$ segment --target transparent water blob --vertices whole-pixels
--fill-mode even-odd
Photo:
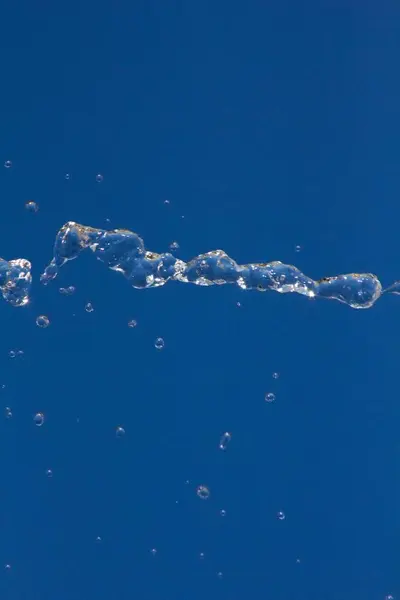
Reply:
[[[204,559],[205,555],[205,554],[204,552],[200,552],[199,555],[200,559]]]
[[[11,570],[11,566],[9,563],[4,565],[6,566],[4,567],[6,571],[7,569],[7,571]]]
[[[96,180],[98,183],[102,182],[104,178],[102,174],[98,173],[96,176]]]
[[[265,400],[267,403],[271,403],[275,401],[276,397],[274,393],[270,392],[267,392],[265,396]]]
[[[12,409],[9,407],[5,407],[5,417],[8,419],[12,418]]]
[[[17,352],[14,350],[10,350],[9,353],[8,352],[10,358],[15,358],[17,356]]]
[[[279,373],[275,372],[272,374],[272,376],[274,379],[278,379],[279,377]]]
[[[123,427],[119,426],[116,429],[116,436],[117,438],[121,438],[124,437],[125,433],[125,429]]]
[[[10,160],[6,160],[4,164],[4,167],[7,168],[11,168],[12,164],[12,161]]]
[[[208,487],[204,485],[199,485],[196,490],[196,492],[199,498],[206,500],[207,499],[210,497],[210,491]]]
[[[94,310],[93,306],[91,302],[88,302],[85,306],[85,308],[86,312],[90,313],[94,311]]]
[[[135,328],[137,325],[137,321],[133,319],[132,319],[128,321],[128,327],[131,328]]]
[[[241,302],[237,301],[239,302],[236,302],[236,306],[239,308],[243,307],[242,306]]]
[[[59,292],[63,295],[69,296],[73,294],[76,290],[77,289],[73,286],[69,286],[65,288],[64,287],[60,287],[59,289]]]
[[[48,317],[44,315],[41,315],[37,317],[36,321],[36,325],[41,328],[46,328],[49,326],[50,322],[49,318]]]
[[[168,200],[164,200],[164,204],[167,205],[171,204],[170,203],[170,201]]]
[[[70,180],[71,179],[71,175],[68,173],[66,173],[64,177],[65,177],[66,180]]]
[[[45,418],[43,413],[39,412],[37,413],[36,413],[33,419],[35,424],[35,425],[39,427],[43,425]]]
[[[52,478],[53,477],[53,473],[52,469],[47,469],[45,473],[48,478]]]
[[[157,350],[161,350],[164,348],[165,344],[165,343],[163,339],[164,338],[158,337],[155,341],[154,345]]]
[[[96,541],[97,544],[100,544],[102,542],[102,538],[99,536],[97,536],[95,541]]]
[[[179,245],[178,242],[174,241],[169,245],[169,249],[172,251],[179,249]]]
[[[219,449],[224,450],[226,450],[227,446],[230,441],[232,436],[231,433],[227,432],[223,433],[220,439],[219,445]]]
[[[221,579],[223,578],[223,574],[220,570],[217,574],[217,576],[220,580]]]
[[[227,516],[226,515],[226,511],[225,509],[221,509],[220,511],[220,515],[223,517]]]
[[[157,549],[156,548],[152,548],[150,551],[150,552],[154,557],[157,553]]]
[[[296,245],[295,248],[295,250],[297,253],[301,252],[302,248],[300,245]]]
[[[282,521],[286,519],[285,515],[283,511],[279,511],[277,514],[277,516],[278,520]]]
[[[30,212],[36,213],[39,209],[39,205],[36,202],[32,201],[27,201],[25,204],[25,208]]]

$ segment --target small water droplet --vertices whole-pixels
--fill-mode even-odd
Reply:
[[[157,550],[156,548],[152,548],[151,551],[150,551],[153,556],[155,556],[157,554]]]
[[[47,469],[46,471],[46,475],[48,478],[52,478],[53,477],[53,473],[52,469]]]
[[[229,432],[224,432],[220,439],[219,446],[219,448],[222,450],[226,450],[227,446],[230,441],[232,436]]]
[[[278,520],[282,520],[281,521],[285,520],[285,515],[283,511],[279,511],[277,514],[277,515]]]
[[[10,358],[15,358],[17,356],[17,352],[14,350],[10,350],[9,353],[8,352]]]
[[[11,570],[11,566],[10,564],[6,564],[5,566],[5,570],[7,570],[7,571]]]
[[[6,160],[4,164],[4,167],[7,168],[11,168],[12,164],[12,161],[10,160]]]
[[[128,322],[128,327],[131,328],[135,328],[137,325],[137,321],[133,319],[129,321]]]
[[[12,418],[12,409],[9,407],[5,407],[5,417],[8,419]]]
[[[85,308],[86,312],[90,313],[94,311],[94,310],[93,306],[91,302],[88,302],[85,306]]]
[[[96,180],[98,183],[102,182],[104,178],[102,174],[101,175],[100,173],[96,175]]]
[[[295,248],[295,250],[298,254],[302,249],[302,247],[300,245],[296,245]]]
[[[174,241],[169,245],[169,247],[171,251],[176,250],[180,249],[179,248],[179,246],[178,242]]]
[[[227,516],[226,515],[226,510],[222,509],[220,511],[220,515],[223,517]]]
[[[275,372],[272,374],[272,376],[274,379],[278,379],[279,377],[279,373]]]
[[[66,173],[64,177],[65,177],[66,180],[70,180],[71,178],[71,177],[70,173]]]
[[[164,200],[164,204],[167,205],[171,204],[170,203],[170,201],[168,200]]]
[[[241,308],[242,306],[241,302],[237,302],[236,305],[237,307]]]
[[[161,350],[164,348],[165,344],[164,339],[160,337],[156,339],[154,344],[156,349]]]
[[[270,392],[265,395],[265,400],[267,403],[271,403],[275,401],[276,397],[274,393]]]
[[[37,317],[36,321],[36,325],[41,328],[46,328],[49,326],[50,322],[49,318],[48,317],[44,315],[41,315]]]
[[[123,427],[119,426],[116,429],[116,437],[120,438],[124,436],[125,434],[125,429]]]
[[[36,413],[33,420],[34,420],[35,425],[39,427],[43,425],[45,418],[43,413],[39,412],[37,413]]]
[[[36,213],[39,209],[39,205],[36,202],[32,201],[27,201],[25,204],[25,208],[30,212]]]
[[[102,538],[99,536],[97,536],[95,541],[96,541],[97,544],[100,544],[102,542]]]
[[[68,296],[73,295],[76,290],[77,289],[73,286],[69,286],[65,288],[60,286],[59,291],[62,295]]]
[[[207,499],[210,497],[210,491],[208,487],[204,485],[199,485],[197,488],[196,492],[199,498],[206,500]]]

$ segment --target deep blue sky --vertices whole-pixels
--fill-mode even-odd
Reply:
[[[88,255],[66,266],[50,288],[39,286],[39,275],[50,258],[56,232],[68,219],[97,227],[125,227],[142,234],[149,250],[162,252],[176,239],[183,259],[220,247],[240,263],[276,260],[293,263],[314,278],[355,271],[376,273],[386,286],[399,276],[400,7],[397,2],[261,1],[244,2],[143,0],[93,3],[3,2],[1,13],[0,165],[11,159],[12,169],[0,168],[0,257],[32,260],[34,280],[31,305],[17,310],[1,302],[0,377],[2,407],[12,407],[13,418],[0,420],[1,470],[0,600],[246,600],[254,597],[281,600],[384,600],[388,594],[400,598],[400,536],[398,344],[399,298],[384,296],[372,310],[357,311],[335,302],[311,301],[292,295],[245,293],[231,286],[206,288],[170,283],[165,288],[139,291]],[[43,331],[34,324],[38,314],[48,314],[52,325]],[[195,496],[197,484],[207,485],[212,493],[206,502]],[[226,453],[217,450],[222,432],[233,433]],[[76,285],[76,294],[68,299],[58,294],[59,286]],[[45,413],[46,423],[38,429],[31,418],[38,410]],[[37,215],[23,209],[27,199],[39,203]],[[158,353],[153,342],[158,335],[165,339],[165,349]],[[276,403],[265,404],[264,394],[276,392]],[[11,349],[24,349],[23,357],[9,359]],[[114,435],[118,424],[127,430],[123,440]],[[89,300],[96,309],[90,315],[83,309]],[[126,327],[132,317],[139,323],[136,329]]]

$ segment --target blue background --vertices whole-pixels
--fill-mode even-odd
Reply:
[[[171,283],[160,289],[139,291],[87,254],[65,266],[56,282],[44,289],[38,276],[50,260],[56,231],[68,220],[105,228],[126,227],[143,235],[147,249],[162,252],[176,239],[183,260],[220,247],[240,263],[277,260],[293,263],[314,279],[346,272],[374,272],[386,286],[399,277],[399,60],[400,8],[397,2],[233,1],[104,0],[99,3],[3,2],[1,13],[0,161],[12,160],[12,168],[0,168],[0,255],[7,259],[25,257],[33,262],[34,284],[30,306],[18,310],[1,302],[0,377],[2,407],[10,406],[14,416],[0,420],[1,469],[0,502],[0,597],[5,600],[168,599],[380,600],[400,593],[399,389],[399,299],[386,295],[371,310],[357,311],[336,302],[310,301],[301,296],[243,292],[232,286],[207,288]],[[233,433],[226,453],[217,448],[223,431]],[[52,324],[45,330],[34,325],[38,314],[47,314]],[[211,495],[205,502],[195,495],[198,484],[208,485]],[[63,298],[58,289],[75,284],[76,295]],[[24,210],[28,199],[40,204],[37,215]],[[43,411],[46,424],[35,428],[33,414]],[[166,341],[162,352],[153,347],[158,335]],[[273,405],[263,400],[269,390],[277,395]],[[24,355],[11,360],[11,349],[23,349]],[[121,440],[114,433],[119,424],[127,431]],[[127,328],[128,319],[137,319],[137,329]],[[89,300],[95,312],[84,311]]]

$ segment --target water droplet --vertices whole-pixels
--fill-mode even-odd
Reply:
[[[95,541],[96,541],[97,544],[100,544],[102,542],[102,538],[99,536],[97,536]]]
[[[8,419],[12,418],[12,409],[9,407],[5,407],[5,417]]]
[[[17,356],[17,352],[14,350],[10,350],[9,353],[8,352],[10,358],[15,358]]]
[[[178,242],[174,241],[169,245],[169,247],[171,251],[179,249],[179,245]]]
[[[36,325],[41,328],[46,328],[49,326],[50,322],[48,317],[44,315],[41,315],[37,317],[36,321]]]
[[[220,438],[219,447],[221,450],[226,450],[227,446],[230,441],[232,436],[229,432],[225,432]]]
[[[86,312],[90,313],[94,311],[93,304],[92,306],[91,302],[88,302],[85,306],[85,308]]]
[[[285,520],[285,515],[283,511],[279,511],[277,514],[277,515],[278,520],[282,520],[281,521]]]
[[[119,426],[116,429],[116,437],[120,438],[124,436],[125,434],[125,429],[123,427]]]
[[[155,556],[157,554],[157,550],[156,548],[152,548],[151,551],[150,551],[153,556]]]
[[[27,201],[25,204],[25,208],[30,212],[36,213],[39,209],[39,205],[36,202],[32,201]]]
[[[217,576],[220,580],[221,579],[223,578],[223,574],[220,570],[217,574]]]
[[[269,403],[270,403],[274,402],[276,398],[274,393],[270,392],[265,395],[265,401]]]
[[[170,203],[170,201],[168,200],[164,200],[164,204],[167,205],[171,204]]]
[[[5,570],[7,570],[7,571],[11,570],[11,566],[10,564],[6,564],[5,566]]]
[[[70,180],[71,179],[71,175],[68,173],[65,174],[65,179],[68,180]]]
[[[241,308],[242,306],[241,302],[237,302],[236,305],[237,307]]]
[[[11,168],[12,164],[12,161],[8,160],[6,160],[4,164],[4,167],[7,168]]]
[[[199,557],[201,558],[199,559],[204,559],[205,555],[205,553],[204,552],[200,552]]]
[[[72,286],[65,287],[67,288],[61,287],[59,288],[59,292],[63,295],[69,296],[73,294],[76,290],[77,289],[73,286]]]
[[[36,413],[34,417],[34,421],[35,425],[39,427],[43,425],[45,418],[43,413],[39,412],[37,413]]]
[[[296,245],[295,248],[295,250],[298,254],[302,249],[302,247],[300,245]]]
[[[224,517],[226,516],[226,510],[222,509],[220,511],[220,515]]]
[[[156,349],[161,350],[164,348],[165,344],[164,339],[160,337],[155,340],[155,344],[154,344]]]
[[[133,319],[129,321],[128,322],[128,327],[131,328],[135,328],[137,325],[137,321]]]
[[[394,596],[391,594],[389,594],[385,596],[385,600],[394,600]]]
[[[46,475],[48,478],[52,478],[53,477],[53,473],[52,469],[47,469],[46,471]]]
[[[279,373],[275,372],[272,374],[272,376],[274,379],[278,379],[279,377]]]
[[[204,500],[209,498],[210,494],[210,492],[208,488],[204,485],[199,485],[197,488],[196,492],[199,498],[204,499]]]
[[[96,175],[96,181],[100,183],[101,182],[102,182],[104,178],[102,174],[100,174],[100,173]]]

